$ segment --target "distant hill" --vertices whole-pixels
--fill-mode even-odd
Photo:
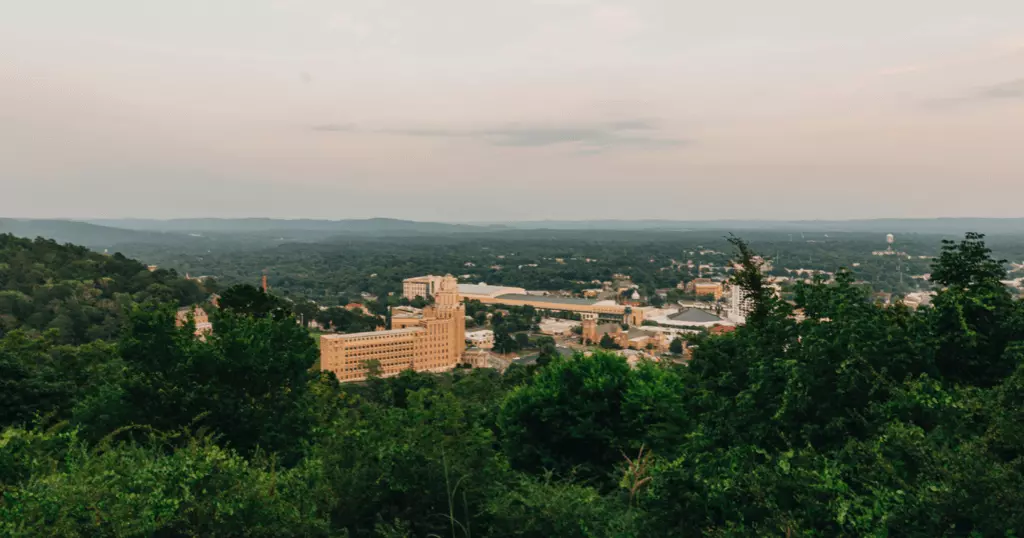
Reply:
[[[481,231],[489,228],[473,225],[424,222],[384,218],[334,220],[249,218],[235,219],[202,218],[161,220],[151,219],[99,219],[87,221],[93,224],[139,231],[191,233],[254,233],[307,231],[334,234],[354,233],[367,234],[400,232],[405,233],[448,233]]]
[[[720,220],[698,221],[650,220],[588,220],[566,221],[549,220],[502,223],[504,227],[519,229],[580,230],[621,230],[625,231],[662,230],[686,231],[693,230],[760,230],[820,232],[853,232],[951,234],[961,235],[968,230],[991,234],[1013,234],[1024,233],[1024,218],[933,218],[929,219],[888,219],[779,221],[773,220]]]
[[[66,220],[36,220],[0,219],[0,234],[10,234],[18,237],[31,238],[42,237],[55,240],[59,243],[71,243],[95,249],[111,248],[123,243],[160,243],[188,236],[182,236],[146,231],[140,231],[109,227],[86,222]]]
[[[334,235],[404,235],[496,232],[506,230],[596,230],[641,231],[759,230],[819,232],[840,232],[953,234],[960,235],[968,230],[992,234],[1011,234],[1024,233],[1024,218],[953,218],[825,220],[709,220],[705,221],[654,219],[626,220],[603,219],[597,220],[551,220],[455,224],[457,223],[425,222],[387,218],[353,219],[336,220],[249,218],[238,219],[192,218],[163,220],[149,219],[95,219],[87,222],[102,226],[139,231],[202,234],[249,234],[293,240],[315,241]]]
[[[176,246],[191,248],[213,248],[267,246],[291,242],[308,243],[355,237],[398,237],[501,234],[505,236],[536,236],[544,232],[603,231],[626,233],[647,232],[722,231],[829,232],[961,235],[969,230],[994,235],[1024,235],[1024,219],[955,218],[794,221],[734,220],[689,221],[681,220],[583,220],[567,221],[553,220],[463,224],[415,221],[386,218],[336,220],[251,218],[237,219],[198,218],[193,219],[97,219],[88,221],[0,219],[0,232],[29,238],[40,236],[100,249],[142,244]]]

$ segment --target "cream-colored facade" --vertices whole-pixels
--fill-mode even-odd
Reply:
[[[424,308],[421,317],[393,317],[391,330],[348,334],[329,334],[320,336],[321,370],[332,371],[341,382],[363,381],[367,378],[371,365],[375,365],[382,377],[392,376],[408,369],[419,371],[438,372],[452,369],[460,362],[465,346],[465,308],[460,299],[456,279],[450,275],[436,278],[435,303]]]
[[[439,276],[427,275],[428,276],[415,277],[403,280],[403,297],[410,299],[417,297],[428,298],[433,296],[437,293],[444,278]]]

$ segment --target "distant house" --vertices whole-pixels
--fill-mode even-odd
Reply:
[[[539,324],[540,333],[555,336],[563,336],[572,334],[574,328],[578,327],[582,324],[578,321],[550,318],[543,318]]]
[[[179,308],[176,313],[176,318],[175,322],[177,327],[181,327],[185,325],[191,315],[195,324],[195,336],[204,336],[212,332],[212,324],[209,320],[207,312],[202,308],[197,305],[192,306]]]
[[[644,350],[649,347],[656,352],[667,352],[671,341],[666,333],[658,331],[650,331],[643,328],[632,327],[627,330],[622,329],[621,325],[616,323],[608,323],[597,326],[596,336],[598,343],[606,335],[610,338],[622,349]]]
[[[470,346],[485,350],[489,350],[493,348],[494,342],[494,332],[490,330],[482,329],[481,330],[471,331],[467,331],[465,334],[466,341]]]
[[[353,303],[346,304],[344,308],[349,311],[357,312],[361,313],[365,315],[371,315],[371,312],[363,305],[359,303]]]

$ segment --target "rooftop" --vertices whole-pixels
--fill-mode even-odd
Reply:
[[[534,296],[523,294],[510,293],[499,295],[497,299],[528,301],[536,303],[563,304],[568,305],[581,305],[590,306],[594,305],[598,302],[590,299],[566,297],[548,296]]]
[[[672,320],[677,321],[698,323],[719,322],[723,320],[719,317],[706,311],[694,308],[687,308],[667,317]]]
[[[321,335],[321,339],[342,339],[361,338],[375,336],[393,336],[411,334],[425,331],[425,329],[418,327],[411,328],[397,329],[381,331],[372,331],[356,333],[328,334]]]
[[[515,364],[526,365],[535,363],[539,357],[539,353],[535,352],[513,361]],[[575,354],[572,349],[560,346],[556,346],[556,352],[564,357],[571,357]]]
[[[522,290],[522,288],[481,284],[458,284],[458,290],[461,295],[493,295],[499,293],[507,293]]]
[[[621,330],[621,325],[617,323],[605,323],[597,326],[597,334],[602,335],[615,333]],[[627,336],[627,338],[632,339],[652,336],[652,333],[636,327],[631,327],[624,331]]]

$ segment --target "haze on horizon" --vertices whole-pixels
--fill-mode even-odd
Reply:
[[[700,2],[688,0],[370,1],[280,0],[141,2],[134,0],[53,1],[7,2],[0,20],[0,217],[297,217],[338,219],[383,216],[447,222],[546,219],[823,219],[956,216],[1021,217],[1024,213],[1024,6],[1019,0],[868,0],[839,3],[805,0]]]

